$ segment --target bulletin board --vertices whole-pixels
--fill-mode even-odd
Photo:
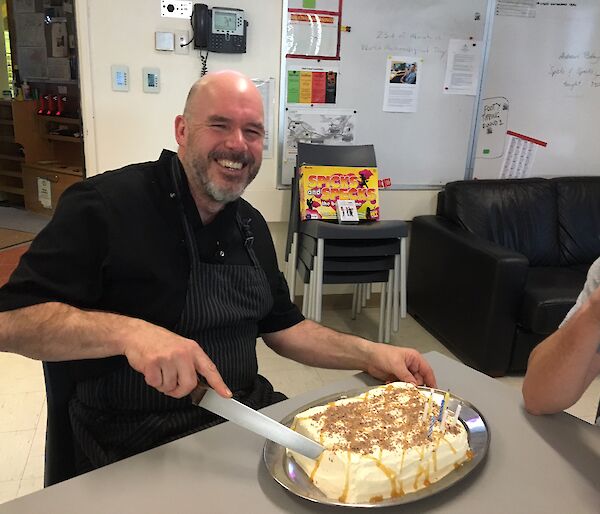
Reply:
[[[477,108],[475,94],[449,94],[444,89],[447,79],[449,47],[452,41],[462,40],[481,45],[484,37],[488,0],[434,0],[409,2],[394,0],[315,0],[311,2],[290,0],[284,10],[282,69],[280,85],[279,142],[279,182],[283,185],[290,184],[295,162],[293,151],[294,140],[327,144],[374,144],[380,177],[390,177],[393,189],[438,187],[449,181],[464,179]],[[339,55],[334,58],[320,59],[313,56],[304,59],[287,57],[288,33],[285,11],[289,9],[304,9],[308,7],[326,13],[339,13]],[[396,70],[407,78],[413,63],[416,70],[418,93],[411,112],[388,112],[383,109]],[[307,97],[306,78],[309,74],[314,87],[312,96]],[[292,72],[302,74],[304,82],[293,83],[296,79]],[[333,94],[330,87],[335,78]],[[400,55],[400,60],[389,59]]]
[[[482,96],[482,109],[478,121],[479,133],[473,177],[481,179],[501,177],[510,139],[507,130],[544,142],[547,146],[535,145],[536,150],[529,176],[600,175],[600,146],[598,138],[598,122],[600,115],[600,4],[597,0],[575,0],[570,2],[523,2],[519,9],[504,10],[503,2],[498,2],[499,9],[494,18],[488,63]]]

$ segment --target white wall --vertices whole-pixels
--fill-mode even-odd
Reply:
[[[160,0],[76,0],[82,95],[82,111],[85,135],[86,169],[90,176],[131,163],[156,159],[162,148],[176,149],[173,133],[173,118],[182,111],[189,86],[200,76],[201,65],[198,52],[191,47],[188,56],[154,50],[154,32],[190,29],[189,20],[160,17]],[[236,69],[254,78],[279,77],[282,4],[281,0],[220,0],[216,5],[244,8],[249,22],[246,54],[209,54],[208,71],[228,68]],[[277,190],[277,159],[264,159],[261,171],[244,196],[260,210],[268,221],[287,221],[289,209],[289,191]],[[387,219],[412,219],[415,215],[434,212],[436,191],[383,191],[382,196],[382,216]],[[126,93],[112,92],[111,87],[110,68],[112,64],[128,65],[130,73],[130,91]],[[147,94],[142,91],[142,67],[160,67],[162,83],[160,94]]]

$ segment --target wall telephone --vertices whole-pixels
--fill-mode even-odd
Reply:
[[[248,23],[245,19],[244,11],[240,9],[217,7],[210,8],[205,4],[193,4],[192,23],[194,35],[194,49],[206,49],[211,52],[226,53],[246,53],[246,36]]]

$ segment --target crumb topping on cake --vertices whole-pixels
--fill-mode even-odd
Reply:
[[[354,401],[346,403],[330,403],[324,411],[310,417],[320,424],[321,434],[336,440],[331,450],[347,450],[364,455],[373,453],[376,449],[384,451],[396,451],[426,444],[432,441],[428,437],[428,424],[421,418],[429,399],[415,388],[401,391],[391,386],[386,386],[363,394]],[[440,410],[438,404],[433,404],[431,415],[438,417]],[[449,423],[446,429],[451,433],[456,433],[457,427]]]

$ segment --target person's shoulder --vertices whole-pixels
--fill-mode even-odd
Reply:
[[[600,283],[600,257],[594,261],[590,267],[588,273],[587,278],[588,276],[588,280],[593,280],[597,282],[598,283]]]
[[[102,192],[108,192],[118,190],[122,188],[134,188],[139,187],[141,183],[148,182],[153,182],[158,179],[164,170],[168,160],[175,154],[165,149],[158,160],[135,163],[124,166],[120,168],[106,171],[102,173],[86,179],[87,187],[96,189]]]
[[[250,218],[254,220],[258,220],[262,223],[266,224],[266,221],[260,211],[251,204],[242,198],[239,199],[238,211],[241,217]]]

